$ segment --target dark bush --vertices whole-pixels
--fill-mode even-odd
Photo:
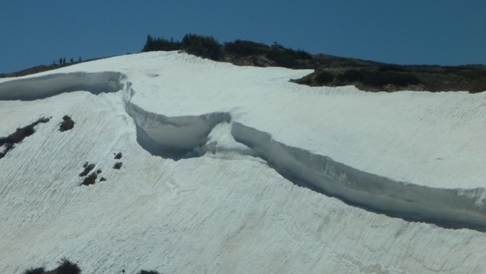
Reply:
[[[249,41],[237,40],[233,42],[228,42],[224,44],[224,48],[226,52],[226,53],[241,56],[257,55],[266,53],[270,48],[270,47],[264,44],[257,43]]]
[[[79,267],[75,264],[71,262],[65,258],[62,258],[60,262],[60,266],[56,269],[57,273],[58,274],[77,274],[81,273],[81,271]]]
[[[357,70],[353,69],[350,69],[341,74],[338,75],[338,81],[343,82],[355,82],[359,81],[361,82],[364,77],[362,71]]]
[[[222,60],[222,46],[218,43],[216,39],[212,37],[192,34],[186,34],[182,40],[181,44],[181,48],[187,52],[187,53],[195,55],[200,57],[207,58],[214,60]]]
[[[383,65],[378,67],[378,70],[382,72],[392,71],[399,72],[404,72],[408,71],[407,69],[398,65]]]
[[[323,70],[318,73],[317,74],[315,78],[316,82],[320,85],[324,85],[329,84],[334,80],[334,75],[327,71]]]
[[[40,267],[42,268],[31,268],[23,272],[22,274],[41,274],[45,272],[44,268]]]
[[[305,55],[301,52],[293,51],[295,50],[285,48],[279,45],[275,45],[271,47],[271,48],[266,54],[267,58],[274,61],[275,62],[277,66],[281,66],[285,67],[290,68],[297,66],[299,64],[299,60],[301,55]]]
[[[97,175],[96,173],[93,173],[88,176],[84,178],[83,182],[80,184],[82,185],[89,186],[87,185],[92,185],[96,183]]]
[[[473,66],[459,66],[453,67],[449,66],[445,66],[444,69],[445,72],[451,74],[461,76],[467,78],[477,78],[486,77],[485,70],[482,70],[482,71],[478,69]]]
[[[59,131],[60,130],[62,132],[69,130],[73,128],[75,123],[74,122],[68,115],[65,115],[63,118],[63,122],[61,122]]]
[[[297,58],[305,60],[309,60],[313,59],[313,56],[309,53],[305,51],[301,50],[296,50],[294,54],[298,57]]]
[[[151,270],[153,271],[142,270],[138,273],[141,274],[160,274],[158,272]]]
[[[89,172],[94,169],[95,165],[96,164],[90,164],[87,162],[83,165],[84,171],[79,174],[80,178],[81,177],[88,175]]]
[[[190,54],[218,61],[234,58],[259,55],[263,55],[274,62],[272,65],[292,68],[296,67],[306,60],[312,60],[314,56],[304,51],[285,48],[276,43],[271,47],[264,44],[241,40],[237,40],[233,42],[228,42],[222,45],[214,38],[210,36],[205,36],[193,34],[186,34],[183,38],[181,42],[159,38],[155,38],[149,35],[147,36],[147,40],[141,52],[152,51],[156,51],[183,50]]]
[[[387,71],[373,70],[374,71],[362,70],[350,69],[339,75],[338,76],[338,81],[342,83],[347,83],[360,82],[366,85],[376,87],[381,87],[390,84],[404,87],[413,84],[419,84],[420,80],[414,75],[410,73],[404,73]]]
[[[143,48],[141,52],[156,51],[170,51],[177,50],[181,49],[181,43],[177,41],[173,41],[173,39],[167,40],[163,38],[154,38],[149,35],[148,34],[146,43]]]

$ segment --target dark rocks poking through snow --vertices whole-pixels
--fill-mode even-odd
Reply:
[[[95,165],[96,164],[90,164],[87,162],[83,165],[84,171],[79,174],[80,178],[81,177],[88,175],[89,172],[94,169]]]
[[[63,118],[63,122],[60,125],[60,129],[58,129],[62,132],[69,130],[71,130],[74,126],[75,123],[74,122],[69,116],[65,115]]]
[[[89,185],[95,184],[97,178],[97,174],[94,172],[92,173],[88,176],[84,178],[83,182],[80,184],[88,186]]]
[[[15,132],[6,137],[0,138],[0,159],[1,159],[11,150],[15,147],[14,144],[18,144],[19,143],[27,137],[32,135],[35,131],[34,127],[38,124],[41,123],[46,123],[51,119],[47,118],[40,118],[40,119],[33,123],[27,126],[22,128],[18,128]]]
[[[83,185],[87,186],[95,184],[98,177],[98,175],[102,173],[101,169],[97,169],[96,171],[93,171],[95,167],[95,164],[90,164],[89,162],[85,162],[83,166],[84,170],[79,174],[80,177],[84,177],[83,182],[82,180],[81,185]],[[122,166],[122,162],[116,162],[113,167],[113,169],[115,169],[119,170]],[[121,153],[116,154],[115,152],[115,159],[120,159],[121,157]],[[104,177],[99,178],[99,182],[102,182],[108,180]]]
[[[84,166],[83,164],[84,171],[79,174],[80,177],[85,177],[81,183],[81,185],[85,185],[86,186],[95,184],[96,182],[97,177],[102,171],[99,169],[96,171],[89,174],[94,168],[95,166],[95,164],[90,164],[87,162],[85,162]],[[101,178],[100,182],[106,180],[105,178]]]
[[[116,154],[114,158],[115,159],[121,159],[122,157],[122,153],[120,152]]]

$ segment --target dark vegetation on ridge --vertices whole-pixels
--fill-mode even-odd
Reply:
[[[431,91],[467,91],[474,93],[486,91],[486,66],[482,65],[449,66],[427,65],[396,65],[350,58],[345,58],[322,54],[313,55],[301,50],[286,48],[276,43],[270,46],[262,43],[240,40],[220,44],[214,37],[191,34],[186,34],[181,41],[174,41],[173,39],[155,38],[149,35],[141,52],[154,51],[163,51],[180,50],[203,58],[207,58],[216,61],[230,62],[236,65],[265,67],[276,66],[297,69],[314,69],[314,72],[300,79],[291,80],[296,83],[312,86],[337,86],[354,85],[360,89],[368,91],[426,90]]]
[[[297,69],[313,69],[314,72],[300,79],[290,80],[295,83],[313,86],[337,86],[354,85],[361,90],[370,91],[397,91],[401,90],[428,91],[467,91],[474,93],[486,91],[486,66],[478,64],[455,66],[423,65],[397,65],[357,59],[339,57],[323,54],[314,55],[304,51],[287,48],[277,43],[270,45],[242,40],[238,40],[221,44],[214,37],[192,34],[186,34],[180,42],[173,39],[156,38],[149,35],[141,52],[156,51],[183,51],[193,55],[217,61],[228,62],[242,66],[272,67],[276,66]],[[14,73],[0,74],[0,77],[16,77],[54,69],[72,64],[62,65],[42,65]],[[98,60],[92,59],[87,61]]]

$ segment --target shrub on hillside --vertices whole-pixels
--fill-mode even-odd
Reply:
[[[77,264],[71,262],[65,258],[63,258],[62,260],[61,258],[60,264],[58,268],[56,268],[57,274],[77,274],[81,273],[81,271]]]
[[[389,71],[371,70],[373,71],[366,70],[362,70],[350,69],[339,75],[338,75],[337,79],[340,84],[347,83],[360,82],[365,85],[376,87],[382,87],[389,84],[405,87],[409,85],[418,84],[422,82],[414,75],[410,73],[405,73]]]
[[[233,42],[228,42],[224,44],[224,48],[226,52],[226,53],[238,56],[244,56],[264,54],[270,49],[270,47],[264,44],[257,43],[249,41],[237,40]]]
[[[168,51],[179,50],[181,47],[181,43],[177,41],[173,41],[173,39],[168,40],[163,38],[154,38],[149,35],[148,34],[146,43],[143,48],[141,52],[156,51]]]
[[[383,65],[378,67],[378,70],[382,72],[392,71],[399,72],[406,72],[407,70],[407,69],[398,65]]]
[[[316,82],[320,85],[326,85],[331,83],[334,79],[334,75],[328,71],[323,70],[319,72],[318,72],[315,78]]]
[[[139,273],[140,274],[160,274],[158,272],[154,271],[141,270]]]
[[[187,53],[195,55],[200,57],[207,58],[214,60],[222,60],[222,47],[215,38],[209,36],[205,36],[192,34],[186,34],[182,40],[181,44],[181,48],[187,52]]]
[[[40,267],[42,268],[31,268],[23,272],[22,274],[40,274],[44,273],[44,268]]]
[[[312,59],[312,55],[304,51],[298,50],[297,51],[289,48],[285,48],[275,43],[266,54],[267,58],[276,62],[276,65],[291,68],[295,67],[299,65],[299,61]]]

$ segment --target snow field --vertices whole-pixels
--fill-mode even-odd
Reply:
[[[464,93],[362,93],[350,87],[336,89],[302,87],[286,81],[309,73],[276,68],[247,68],[217,63],[173,52],[142,54],[112,58],[64,68],[55,73],[116,71],[125,74],[135,92],[130,102],[157,117],[200,116],[218,112],[231,114],[231,124],[222,118],[205,139],[206,130],[196,139],[212,142],[212,152],[199,157],[175,161],[150,154],[137,141],[137,123],[126,111],[125,91],[95,95],[83,91],[67,93],[36,101],[0,101],[1,137],[41,117],[53,117],[49,123],[38,125],[36,133],[25,140],[0,161],[0,252],[10,255],[0,257],[0,270],[5,273],[19,273],[30,267],[45,265],[49,270],[62,256],[77,261],[84,273],[112,273],[124,269],[130,274],[145,268],[170,273],[204,272],[209,273],[247,272],[294,273],[407,273],[482,273],[486,268],[482,255],[486,239],[484,233],[467,229],[455,230],[440,228],[430,224],[409,222],[349,206],[338,200],[295,185],[285,179],[252,152],[231,138],[231,129],[235,122],[271,134],[274,140],[315,154],[328,156],[341,163],[376,175],[429,187],[472,189],[484,186],[484,158],[484,145],[479,141],[484,131],[484,94],[472,95]],[[88,187],[78,186],[84,161],[95,163],[107,180]],[[74,119],[75,125],[71,131],[58,132],[58,124],[67,113]],[[113,154],[123,151],[123,168],[113,170]]]

